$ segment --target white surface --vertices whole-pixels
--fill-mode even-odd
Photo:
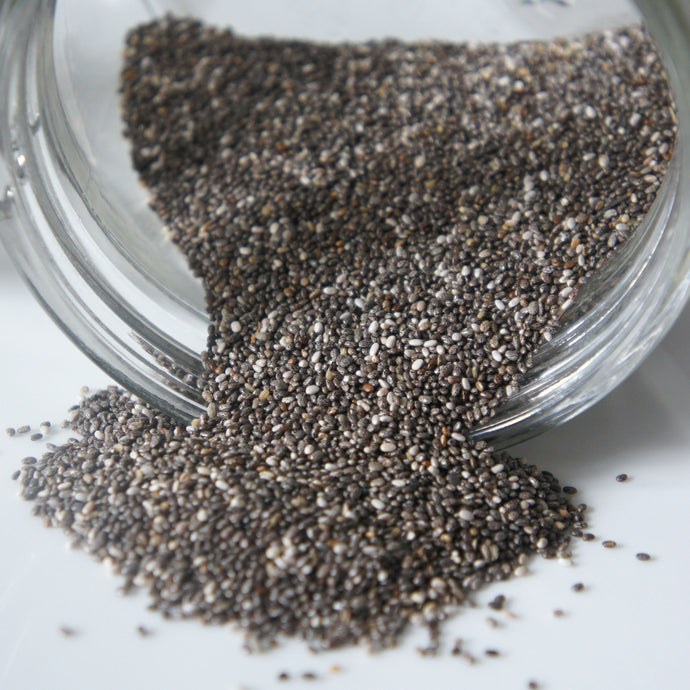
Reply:
[[[517,618],[509,621],[484,606],[462,612],[444,628],[444,653],[438,658],[421,658],[414,650],[425,638],[414,634],[399,649],[370,656],[358,648],[312,656],[301,643],[292,641],[271,653],[251,656],[242,651],[242,635],[227,628],[203,626],[195,622],[167,622],[147,610],[145,594],[123,598],[116,593],[120,581],[83,553],[67,550],[65,536],[31,516],[31,505],[16,498],[17,486],[9,477],[26,454],[40,454],[43,443],[0,433],[0,686],[1,690],[220,689],[268,690],[273,688],[376,689],[450,688],[493,689],[525,688],[531,678],[547,690],[687,689],[690,672],[690,601],[687,582],[690,569],[690,532],[687,517],[690,494],[690,347],[690,310],[686,310],[671,334],[638,372],[595,408],[563,427],[521,446],[519,452],[581,490],[577,498],[590,504],[590,528],[598,537],[594,543],[575,542],[575,567],[535,559],[529,576],[489,587],[476,597],[481,605],[503,592]],[[23,284],[0,255],[0,428],[61,420],[84,384],[97,388],[109,380],[72,345],[42,311]],[[474,667],[448,653],[457,636],[466,640],[466,648],[481,659]],[[309,683],[297,675],[307,669],[320,673],[321,680]],[[80,634],[66,639],[57,631],[62,624],[76,628]],[[491,629],[484,621],[490,614],[504,621],[500,629]],[[143,639],[135,632],[139,623],[151,628],[155,634]],[[648,551],[654,559],[646,563],[635,560],[636,551]],[[619,547],[608,551],[599,544],[605,538],[617,540]],[[483,658],[484,648],[499,648],[501,658]],[[289,683],[276,680],[283,669],[294,675]],[[632,479],[620,485],[614,476],[626,471]],[[569,587],[580,580],[588,587],[576,594]],[[561,607],[568,615],[556,619],[551,611]],[[342,666],[342,673],[328,673],[333,663]]]

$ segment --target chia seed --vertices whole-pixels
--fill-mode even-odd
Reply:
[[[616,481],[619,482],[624,482],[628,480],[628,475],[624,473],[622,473],[616,476]]]
[[[640,552],[636,554],[636,558],[641,561],[649,561],[651,558],[649,554],[642,552]]]
[[[489,602],[488,606],[495,610],[503,610],[505,603],[505,596],[499,593],[493,600]]]
[[[75,542],[123,576],[125,590],[145,586],[162,616],[238,623],[256,648],[271,648],[280,636],[299,636],[316,650],[365,641],[373,650],[393,646],[410,622],[428,627],[433,650],[446,613],[487,583],[528,573],[528,557],[534,553],[567,560],[572,531],[584,529],[583,508],[573,506],[553,475],[473,439],[470,433],[516,392],[537,348],[556,332],[579,287],[630,235],[649,208],[666,172],[675,134],[670,98],[658,58],[642,30],[635,28],[550,43],[522,43],[506,46],[387,42],[343,45],[246,38],[192,21],[168,17],[136,28],[128,35],[121,83],[123,110],[133,161],[169,234],[204,283],[210,319],[202,391],[208,410],[187,426],[115,387],[85,396],[69,417],[78,435],[21,470],[22,493],[46,524],[63,527]],[[630,137],[629,124],[638,111],[646,114]],[[602,127],[587,124],[606,113]]]

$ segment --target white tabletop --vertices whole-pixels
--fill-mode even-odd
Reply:
[[[444,629],[442,655],[424,659],[414,651],[426,638],[414,631],[399,649],[371,656],[359,648],[314,655],[294,640],[267,654],[249,655],[242,651],[242,636],[228,627],[205,627],[195,621],[168,622],[148,610],[145,593],[122,597],[116,593],[120,581],[86,555],[66,549],[67,538],[58,530],[45,528],[31,513],[31,504],[17,498],[17,484],[9,478],[24,456],[41,454],[43,443],[0,433],[0,687],[4,690],[158,689],[259,690],[308,687],[335,689],[435,688],[522,689],[533,679],[545,690],[686,689],[690,681],[690,530],[687,517],[690,498],[690,308],[686,310],[673,330],[641,368],[602,402],[567,425],[522,445],[516,452],[580,489],[576,498],[590,505],[590,527],[598,540],[574,545],[575,566],[563,567],[553,561],[534,559],[528,576],[492,586],[477,595],[478,608],[462,610]],[[61,420],[84,384],[96,389],[110,382],[107,377],[80,353],[43,312],[4,257],[0,255],[0,428]],[[484,605],[499,592],[505,594],[515,619],[504,618]],[[448,653],[456,636],[479,661],[474,666]],[[650,552],[652,560],[643,563],[634,558],[637,551]],[[320,674],[316,682],[299,678],[304,670]],[[488,647],[500,650],[500,658],[486,658],[483,653]],[[153,634],[142,638],[135,629],[144,624]],[[603,549],[601,539],[616,540],[617,548]],[[281,671],[289,672],[293,679],[285,683],[276,678]],[[576,593],[570,589],[574,582],[583,582],[586,590]],[[490,615],[502,622],[495,630],[485,620]],[[64,625],[77,632],[68,638],[58,631]],[[614,481],[622,471],[631,477],[625,484]],[[58,441],[67,435],[51,432],[46,440]],[[552,615],[557,607],[566,613],[562,618]]]

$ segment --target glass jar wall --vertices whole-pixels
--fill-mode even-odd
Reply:
[[[662,3],[582,0],[571,5],[541,0],[441,1],[373,0],[344,3],[333,0],[230,2],[180,2],[43,0],[0,1],[0,236],[42,303],[75,343],[123,385],[165,410],[186,419],[203,410],[199,387],[207,325],[203,292],[182,257],[168,241],[131,164],[128,144],[122,135],[118,83],[125,32],[134,25],[170,11],[233,27],[238,33],[337,41],[355,41],[381,38],[501,41],[549,38],[624,25],[644,18],[663,56],[676,98],[680,133],[670,171],[650,213],[625,247],[584,287],[574,307],[565,314],[562,331],[540,349],[520,389],[491,422],[475,432],[505,445],[567,420],[601,398],[634,369],[672,324],[688,295],[690,259],[690,197],[682,192],[689,184],[690,165],[685,140],[690,129],[688,75],[690,8],[681,0]]]

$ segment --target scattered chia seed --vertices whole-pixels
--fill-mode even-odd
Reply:
[[[13,472],[11,476],[11,478],[13,481],[18,479],[21,473],[22,472],[18,470],[14,472]]]
[[[237,622],[257,649],[272,647],[283,634],[301,636],[315,650],[365,641],[373,650],[393,646],[409,623],[426,625],[435,651],[440,622],[472,592],[489,582],[526,574],[530,554],[568,559],[571,531],[584,529],[583,507],[574,507],[553,475],[470,438],[471,427],[488,419],[517,388],[538,346],[551,338],[581,285],[632,232],[652,203],[668,165],[675,133],[668,89],[656,55],[642,30],[634,28],[573,40],[493,46],[384,42],[342,46],[246,37],[168,16],[129,33],[121,82],[123,110],[135,167],[152,194],[153,207],[205,286],[210,319],[203,390],[207,411],[187,427],[116,387],[89,394],[69,414],[78,435],[20,472],[22,493],[48,525],[62,526],[79,545],[125,577],[124,589],[148,587],[153,607],[166,617],[194,617],[206,623]],[[628,123],[637,111],[646,113],[631,137]],[[607,113],[601,127],[587,125],[593,114]]]
[[[23,434],[28,433],[31,429],[32,428],[28,425],[24,425],[17,428],[16,431],[17,434]]]
[[[142,625],[138,625],[136,629],[137,633],[142,637],[148,637],[152,635],[152,631],[148,628]]]
[[[438,647],[432,645],[420,647],[415,648],[418,655],[423,657],[436,656],[438,652]]]
[[[553,612],[554,617],[560,618],[565,616],[565,612],[561,609],[555,609]]]
[[[642,552],[640,552],[636,554],[636,558],[641,561],[649,561],[651,558],[649,554]]]
[[[36,458],[32,456],[27,456],[22,459],[21,463],[25,466],[29,465],[33,465],[37,463],[37,458]]]
[[[281,672],[278,676],[278,680],[281,681],[286,681],[290,680],[290,676],[289,673],[285,672]]]
[[[317,678],[317,674],[313,672],[304,672],[301,677],[305,680],[316,680]]]
[[[579,582],[572,585],[572,590],[575,592],[580,592],[584,590],[584,584],[580,582]]]
[[[575,487],[569,486],[564,486],[562,490],[566,494],[572,495],[577,494],[577,490]]]
[[[43,434],[39,432],[36,432],[30,436],[30,440],[33,441],[38,441],[42,439],[43,438]]]
[[[611,540],[603,540],[602,545],[606,548],[613,548],[617,545],[615,541]]]
[[[67,637],[71,637],[76,636],[77,632],[74,628],[67,626],[64,625],[59,627],[59,631],[62,636]]]
[[[628,475],[624,473],[622,473],[616,476],[616,481],[619,482],[624,482],[628,480]]]
[[[489,602],[488,606],[495,610],[502,610],[504,607],[506,599],[504,595],[498,594],[493,600]]]
[[[527,686],[528,688],[528,690],[538,690],[539,688],[539,684],[535,681],[529,681]]]
[[[451,654],[455,656],[460,656],[463,651],[463,644],[462,639],[458,638],[454,642],[453,646],[451,649]]]
[[[500,655],[499,651],[495,649],[489,649],[485,650],[485,655],[489,657],[496,657]]]
[[[581,538],[585,541],[591,541],[595,539],[596,538],[594,534],[590,533],[583,533]]]
[[[15,436],[17,432],[16,431],[13,427],[9,427],[5,429],[6,434],[10,437],[14,437]]]

